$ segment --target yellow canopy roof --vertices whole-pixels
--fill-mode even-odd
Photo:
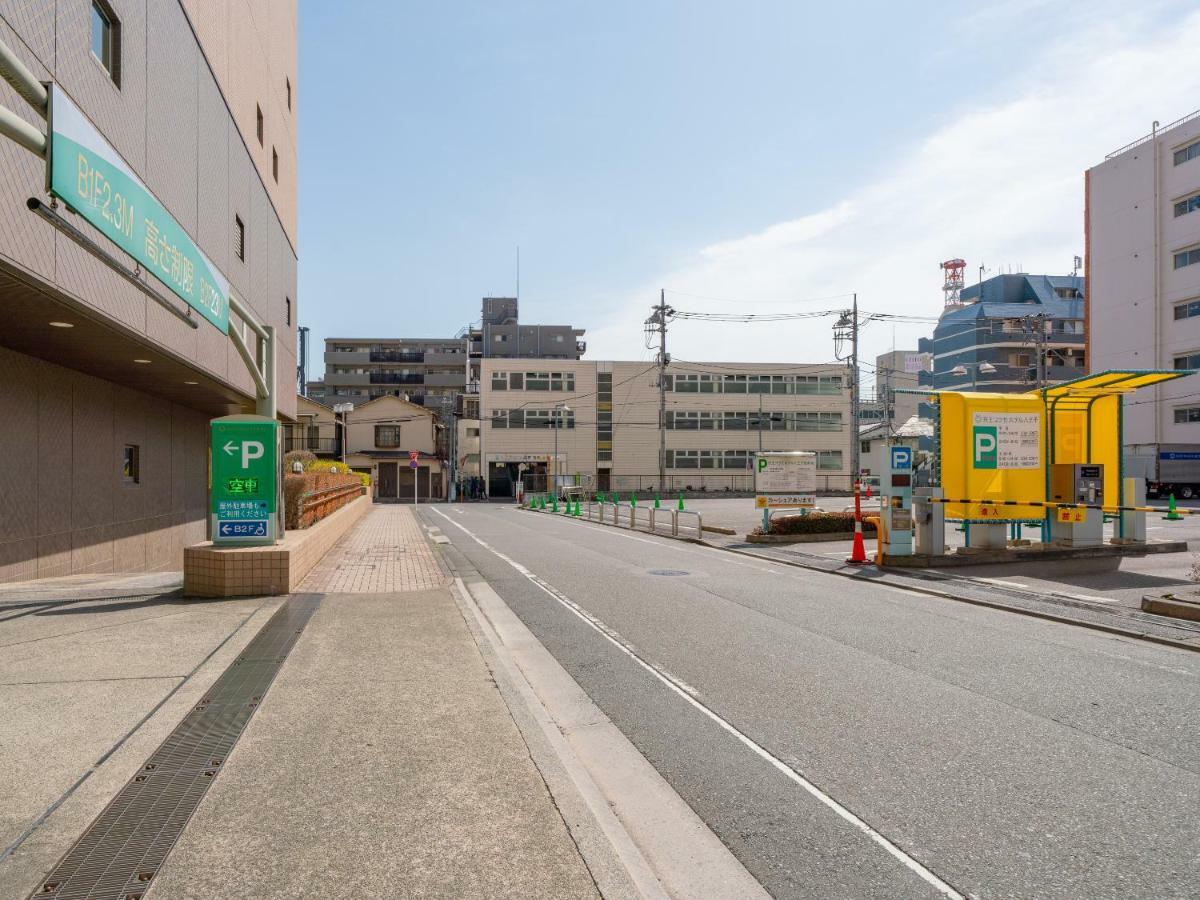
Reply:
[[[1033,393],[1041,393],[1049,405],[1058,410],[1087,408],[1095,399],[1133,392],[1138,389],[1193,374],[1193,370],[1110,370],[1054,385]]]

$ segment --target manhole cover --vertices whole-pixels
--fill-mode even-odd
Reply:
[[[648,570],[649,574],[657,576],[684,576],[690,574],[687,571],[670,569],[657,569],[653,570]]]

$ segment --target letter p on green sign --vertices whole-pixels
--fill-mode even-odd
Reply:
[[[757,461],[757,467],[760,472],[766,468],[768,464],[768,459],[759,457]]]
[[[973,431],[973,467],[977,469],[997,469],[997,449],[998,443],[997,430],[996,426],[974,426]]]

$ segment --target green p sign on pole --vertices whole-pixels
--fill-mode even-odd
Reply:
[[[56,84],[50,89],[47,189],[123,249],[188,305],[224,333],[228,333],[230,284],[181,226],[133,172],[117,152]]]
[[[210,446],[212,474],[210,512],[213,544],[273,544],[280,534],[277,525],[278,494],[278,422],[267,417],[235,414],[210,421]]]

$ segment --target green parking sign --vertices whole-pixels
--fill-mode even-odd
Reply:
[[[998,430],[996,426],[973,426],[973,467],[977,469],[998,469]]]
[[[251,415],[235,415],[212,420],[210,424],[210,444],[212,480],[210,495],[210,514],[212,518],[212,539],[215,544],[273,543],[277,539],[278,441],[278,423],[271,418]]]

